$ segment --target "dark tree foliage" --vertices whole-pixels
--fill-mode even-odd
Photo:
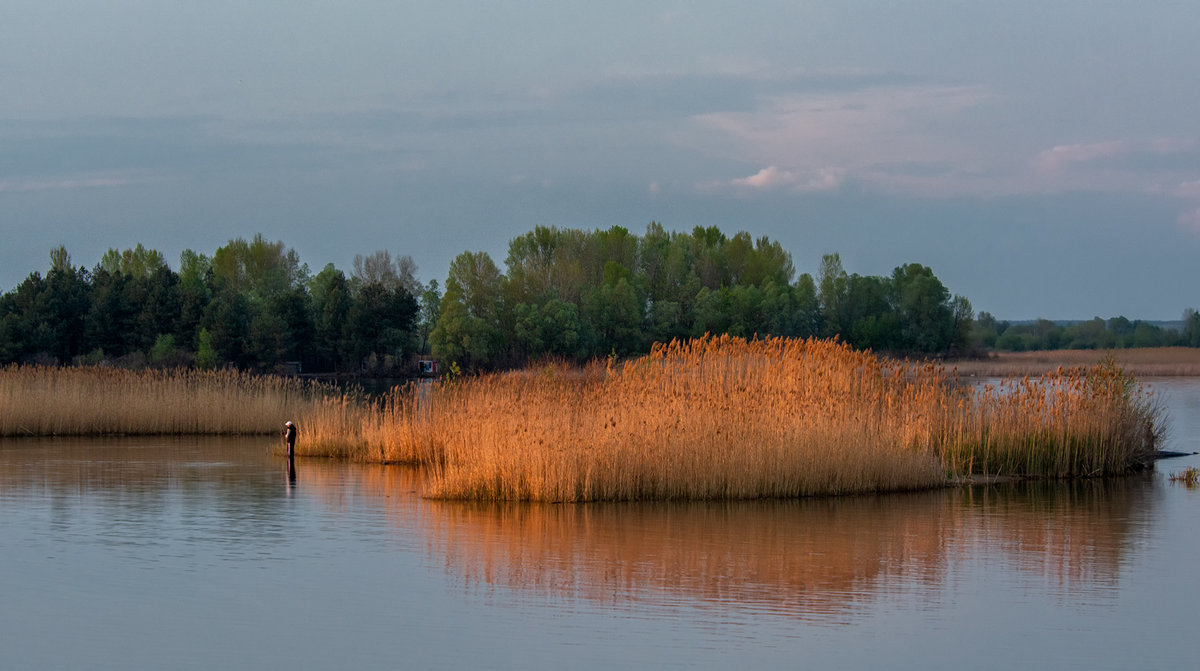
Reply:
[[[541,226],[511,241],[503,272],[485,252],[464,252],[452,261],[445,283],[420,284],[410,256],[394,261],[385,249],[356,259],[352,278],[330,264],[314,276],[282,242],[234,239],[209,256],[186,249],[175,272],[157,251],[142,248],[108,251],[92,270],[74,267],[64,247],[53,249],[47,274],[34,273],[0,298],[0,364],[20,362],[227,366],[260,371],[293,370],[297,362],[305,372],[403,373],[409,357],[426,352],[470,370],[514,366],[547,356],[576,361],[646,352],[654,342],[723,333],[746,337],[837,337],[857,347],[903,354],[949,354],[971,348],[1026,349],[1141,347],[1168,345],[1200,346],[1200,314],[1189,308],[1178,331],[1120,317],[1065,324],[1045,320],[1011,325],[983,312],[976,319],[968,299],[953,295],[928,266],[903,264],[886,277],[849,274],[836,253],[823,256],[814,274],[797,274],[791,255],[776,242],[741,232],[729,236],[716,227],[697,227],[689,232],[672,232],[652,221],[641,237],[620,226],[592,231]]]
[[[85,320],[85,335],[89,351],[97,350],[108,356],[121,357],[137,347],[137,320],[139,304],[134,302],[129,288],[132,283],[128,277],[119,271],[113,273],[99,265],[92,274],[90,304]]]
[[[348,310],[345,326],[345,337],[351,357],[356,360],[366,360],[374,355],[375,360],[388,356],[404,356],[412,351],[413,335],[418,309],[417,300],[407,289],[398,284],[390,289],[382,283],[373,282],[362,286]]]
[[[294,252],[259,236],[248,242],[238,239],[218,249],[212,258],[188,249],[181,254],[179,272],[172,271],[158,251],[143,248],[108,250],[92,271],[73,267],[64,247],[53,250],[48,274],[33,273],[11,291],[0,295],[0,364],[19,362],[68,363],[108,363],[127,366],[229,365],[251,370],[271,371],[300,364],[304,371],[360,370],[366,357],[391,362],[392,370],[375,366],[379,372],[403,372],[407,355],[415,350],[417,302],[409,287],[415,285],[415,265],[405,256],[394,279],[408,277],[412,282],[390,281],[386,287],[378,284],[354,285],[331,266],[311,280]]]
[[[1181,329],[1167,328],[1140,320],[1129,320],[1121,315],[1107,320],[1096,317],[1091,320],[1069,323],[1058,323],[1044,319],[1022,323],[998,322],[989,314],[983,312],[971,337],[973,346],[1009,351],[1027,351],[1061,349],[1107,349],[1174,346],[1200,347],[1200,320],[1193,309],[1184,313]]]
[[[548,355],[582,359],[646,352],[652,343],[721,332],[746,337],[835,335],[859,347],[910,353],[940,353],[966,348],[972,331],[972,312],[967,299],[951,295],[929,268],[916,264],[901,266],[888,278],[847,275],[836,253],[823,258],[817,280],[805,273],[797,278],[791,256],[778,243],[741,232],[729,237],[716,227],[697,227],[689,233],[671,233],[653,221],[640,238],[621,227],[592,231],[540,227],[511,241],[503,275],[484,253],[465,253],[454,261],[430,341],[433,354],[473,369],[517,364]]]

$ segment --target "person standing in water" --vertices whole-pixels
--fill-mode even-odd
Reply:
[[[286,421],[283,434],[287,445],[287,455],[289,459],[294,458],[294,448],[298,433],[298,429],[294,423],[290,421]]]

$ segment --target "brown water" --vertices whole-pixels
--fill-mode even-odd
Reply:
[[[956,489],[901,495],[719,504],[475,505],[422,500],[418,473],[402,468],[297,460],[294,476],[269,450],[271,439],[125,439],[0,441],[0,669],[77,668],[614,668],[779,668],[1150,668],[1193,667],[1200,550],[1200,491],[1167,481],[1166,474],[1200,464],[1198,457],[1161,462],[1155,473],[1117,480]],[[1200,450],[1200,381],[1156,381],[1172,412],[1175,449]]]

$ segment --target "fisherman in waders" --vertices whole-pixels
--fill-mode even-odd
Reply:
[[[298,432],[296,425],[290,421],[286,421],[283,434],[287,445],[287,455],[290,461],[294,456],[294,448]]]

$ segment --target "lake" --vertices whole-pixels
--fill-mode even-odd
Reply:
[[[294,474],[271,452],[273,438],[0,440],[0,669],[256,668],[263,669],[485,668],[490,669],[609,668],[1069,668],[1104,669],[1193,667],[1200,582],[1200,490],[1168,481],[1168,474],[1200,465],[1198,456],[1161,461],[1154,472],[1122,479],[947,489],[920,493],[771,502],[550,505],[476,505],[422,500],[420,473],[407,468],[298,459]],[[1200,379],[1150,380],[1170,412],[1172,432],[1166,449],[1200,451]]]

